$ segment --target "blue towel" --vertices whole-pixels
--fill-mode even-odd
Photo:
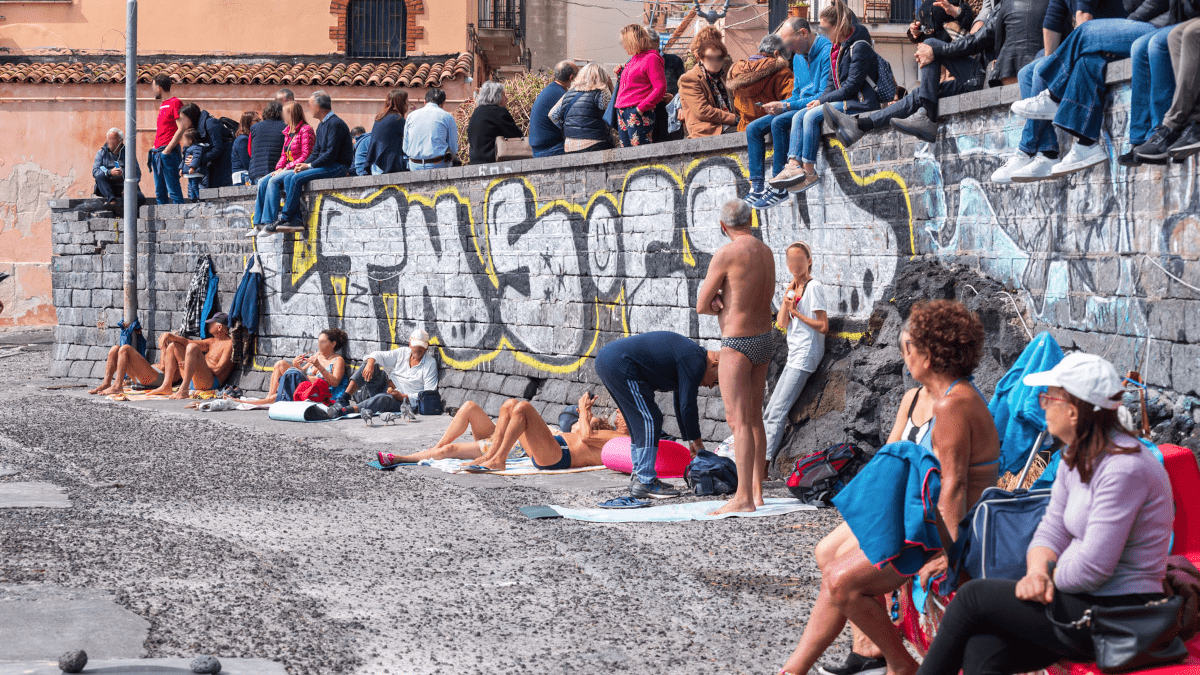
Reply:
[[[1045,387],[1027,387],[1022,382],[1025,375],[1050,370],[1064,358],[1061,348],[1048,332],[1042,332],[1028,345],[1015,363],[998,383],[991,401],[988,406],[1001,439],[1000,472],[1018,472],[1023,468],[1038,434],[1046,428],[1045,417],[1037,396],[1045,391]]]
[[[928,552],[941,550],[942,545],[938,530],[935,510],[940,496],[940,464],[931,451],[911,442],[903,441],[885,445],[843,490],[832,500],[858,540],[860,548],[872,564],[881,569],[890,563],[900,574],[915,575],[928,559]]]

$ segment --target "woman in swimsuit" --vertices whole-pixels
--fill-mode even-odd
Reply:
[[[294,369],[299,370],[311,383],[321,379],[327,382],[334,400],[344,391],[349,382],[349,369],[343,355],[349,339],[345,331],[337,328],[330,328],[321,332],[318,337],[316,353],[301,354],[290,361],[282,358],[274,365],[268,393],[266,397],[261,399],[244,401],[256,405],[268,405],[275,402],[278,397],[280,380],[287,371]]]
[[[955,526],[987,487],[994,486],[998,480],[999,438],[984,398],[969,380],[983,354],[984,332],[980,319],[960,303],[947,300],[916,303],[899,337],[904,364],[930,401],[930,431],[920,436],[920,444],[932,451],[941,464],[941,489],[938,508],[945,522]],[[852,531],[843,522],[817,546],[815,554],[822,573],[822,588],[801,640],[782,671],[791,675],[806,675],[841,632],[849,619],[882,651],[890,675],[912,675],[918,667],[878,598],[900,587],[909,579],[889,565],[879,570],[864,556]],[[945,571],[948,563],[941,552],[930,558],[919,573],[921,584]]]
[[[554,434],[530,402],[512,398],[502,405],[494,424],[480,406],[468,400],[457,413],[449,428],[437,445],[427,450],[404,456],[381,452],[378,456],[380,465],[386,467],[395,464],[419,462],[428,459],[479,459],[476,465],[494,471],[502,470],[510,452],[517,447],[523,448],[538,469],[551,470],[601,465],[601,448],[612,438],[629,435],[623,418],[618,411],[612,424],[591,414],[596,399],[585,392],[579,400],[579,419],[570,431]],[[469,442],[453,442],[469,429],[474,440]]]

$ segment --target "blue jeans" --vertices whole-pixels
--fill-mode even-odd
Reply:
[[[765,136],[770,133],[773,145],[773,176],[781,172],[786,163],[793,117],[801,111],[792,110],[783,112],[777,115],[768,115],[753,121],[746,127],[749,163],[749,177],[753,188],[761,191],[765,168]]]
[[[822,104],[803,111],[798,111],[797,115],[802,115],[802,123],[791,125],[788,159],[795,159],[805,163],[815,164],[823,123],[823,113]],[[836,102],[831,105],[839,110],[845,111],[845,102]]]
[[[182,162],[182,155],[178,148],[170,153],[163,153],[153,149],[150,154],[149,163],[152,168],[155,186],[156,200],[158,204],[178,204],[185,203],[180,183],[179,169]]]
[[[548,148],[533,151],[533,157],[537,158],[565,155],[564,144],[565,143],[561,142]]]
[[[280,218],[286,221],[296,221],[300,219],[301,201],[301,193],[305,185],[315,180],[331,178],[338,178],[347,175],[348,167],[338,164],[333,164],[324,167],[312,168],[298,173],[294,172],[286,173],[282,183],[285,193],[285,202]]]
[[[1131,146],[1146,142],[1154,127],[1161,124],[1172,103],[1175,89],[1175,78],[1168,43],[1168,35],[1175,26],[1170,25],[1147,34],[1134,41],[1131,49],[1132,67],[1129,141]]]
[[[777,383],[764,412],[764,424],[766,432],[766,458],[768,462],[773,462],[777,454],[783,432],[788,420],[788,413],[795,403],[812,373],[791,367],[785,367],[781,372]]]
[[[1058,139],[1051,122],[1043,120],[1026,120],[1019,147],[1022,152],[1031,156],[1041,152],[1058,152],[1059,148]],[[1044,73],[1050,61],[1049,57],[1041,56],[1020,69],[1018,79],[1022,98],[1031,98],[1046,88]]]
[[[450,164],[446,162],[432,163],[421,163],[410,161],[408,163],[410,171],[415,171],[446,168],[450,166]]]
[[[1074,30],[1051,56],[1042,76],[1048,80],[1046,88],[1059,105],[1053,124],[1077,137],[1094,141],[1099,139],[1103,121],[1105,95],[1106,91],[1105,70],[1109,62],[1128,57],[1133,44],[1137,39],[1156,30],[1152,24],[1121,19],[1093,19]]]
[[[257,195],[254,208],[253,225],[259,225],[271,224],[278,218],[284,180],[286,173],[263,176],[257,184]]]
[[[188,199],[191,201],[196,201],[200,198],[198,194],[201,187],[201,183],[204,179],[198,179],[184,178],[187,182],[188,187],[187,189]]]

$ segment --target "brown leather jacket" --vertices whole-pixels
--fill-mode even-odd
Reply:
[[[702,71],[703,65],[698,64],[679,78],[679,92],[684,123],[687,130],[687,138],[694,138],[720,135],[725,125],[733,125],[737,123],[737,116],[732,112],[727,112],[716,107],[716,97],[707,85],[705,75]]]
[[[733,65],[726,85],[733,99],[733,106],[740,115],[738,131],[744,131],[750,122],[766,115],[762,108],[754,104],[783,101],[790,97],[793,87],[794,79],[788,62],[765,56],[756,60],[741,60]]]

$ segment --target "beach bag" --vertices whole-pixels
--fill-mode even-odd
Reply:
[[[1032,490],[1021,488],[1009,491],[994,487],[984,490],[979,500],[960,523],[957,539],[947,552],[950,564],[944,589],[949,593],[971,579],[994,579],[1019,580],[1025,575],[1027,550],[1050,501],[1051,489]],[[1019,476],[1017,486],[1022,485],[1048,433],[1043,431],[1039,435]]]
[[[496,140],[496,162],[512,160],[529,159],[533,157],[533,152],[527,137],[517,138],[510,138],[498,137]]]
[[[857,445],[846,443],[828,447],[824,450],[812,453],[798,459],[786,482],[789,491],[803,503],[823,508],[832,506],[832,500],[854,477],[868,461],[866,454]]]
[[[417,406],[419,414],[433,416],[442,415],[444,411],[443,402],[439,393],[435,390],[423,390],[417,396]]]
[[[701,449],[687,466],[684,476],[686,483],[696,496],[705,496],[727,494],[732,494],[736,491],[738,483],[735,461]]]
[[[327,382],[323,379],[319,379],[314,382],[306,380],[297,386],[293,395],[292,401],[309,401],[328,405],[332,404],[331,390]]]

